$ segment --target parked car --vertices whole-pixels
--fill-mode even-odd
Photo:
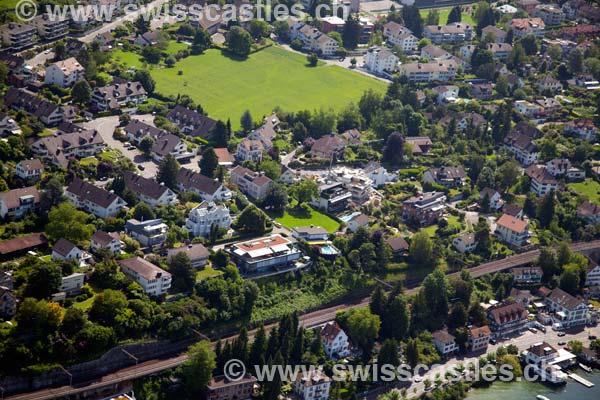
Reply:
[[[566,343],[565,341],[559,341],[558,344],[559,346],[563,346],[567,344]]]
[[[557,335],[558,337],[562,337],[566,335],[566,333],[562,331],[558,332]]]
[[[589,340],[596,340],[597,338],[597,336],[595,335],[591,335],[591,333],[588,337]]]
[[[535,334],[536,333],[538,332],[536,328],[531,327],[530,329],[529,327],[529,331]]]
[[[145,168],[143,165],[138,165],[137,168],[142,171],[146,169]]]

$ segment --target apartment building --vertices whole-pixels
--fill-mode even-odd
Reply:
[[[458,351],[459,348],[455,341],[455,337],[446,330],[439,330],[432,333],[433,343],[440,354],[445,357]]]
[[[383,74],[387,72],[395,72],[398,66],[399,58],[390,51],[386,49],[378,47],[370,47],[365,56],[365,65],[372,73],[379,74]]]
[[[310,204],[325,212],[332,214],[336,214],[342,212],[347,208],[352,197],[352,193],[348,190],[342,182],[333,182],[331,183],[327,183],[319,186],[319,196],[311,201]]]
[[[450,59],[448,60],[434,61],[426,63],[415,63],[401,64],[399,67],[399,74],[407,77],[410,83],[432,82],[437,81],[442,82],[446,82],[454,80],[458,66],[455,60]]]
[[[531,165],[525,170],[525,174],[529,177],[531,181],[530,190],[538,196],[544,196],[552,191],[556,191],[558,188],[558,182],[552,175],[545,166],[541,165]]]
[[[32,151],[41,157],[46,161],[62,168],[67,168],[69,163],[69,159],[73,157],[78,159],[96,155],[104,149],[105,143],[98,131],[94,130],[82,130],[74,133],[62,134],[56,133],[51,136],[44,137],[33,143],[31,146]]]
[[[543,276],[543,271],[541,267],[537,266],[529,266],[525,267],[517,267],[510,269],[513,276],[514,282],[518,284],[539,284]]]
[[[411,197],[403,203],[402,212],[402,218],[406,221],[414,223],[419,226],[424,227],[432,224],[438,220],[443,214],[446,208],[446,195],[442,192],[427,192],[420,195]]]
[[[42,175],[44,168],[42,162],[38,159],[33,159],[20,161],[15,168],[15,176],[16,176],[26,181],[35,181],[40,179]]]
[[[589,316],[587,304],[583,299],[575,297],[559,288],[555,288],[544,300],[549,312],[553,313],[553,322],[563,329],[584,325],[588,322]]]
[[[73,57],[58,61],[46,67],[45,72],[44,82],[47,86],[53,84],[64,88],[73,86],[78,81],[83,79],[85,70],[81,64]]]
[[[177,177],[178,187],[180,191],[187,191],[196,193],[205,201],[229,201],[232,197],[232,192],[224,185],[216,179],[212,179],[194,171],[184,168],[180,168]]]
[[[301,400],[328,400],[331,383],[331,379],[321,371],[318,369],[314,369],[298,374],[298,375],[293,385],[293,389],[297,396],[299,396]]]
[[[123,272],[130,277],[142,287],[145,293],[151,296],[160,296],[166,294],[171,286],[172,279],[171,274],[167,272],[146,260],[140,257],[136,257],[118,261]]]
[[[565,20],[566,16],[559,6],[551,4],[538,4],[534,9],[532,16],[535,17],[541,18],[544,23],[549,26],[558,25],[562,24]]]
[[[471,25],[464,23],[454,23],[443,26],[441,25],[433,25],[425,26],[423,30],[423,36],[435,44],[455,44],[473,40],[472,39],[474,30]]]
[[[492,332],[493,337],[498,338],[526,329],[529,322],[528,319],[528,313],[524,306],[520,303],[514,302],[506,302],[501,304],[493,305],[487,309],[487,313],[490,329]]]
[[[112,216],[116,216],[127,204],[124,200],[113,192],[98,187],[77,177],[76,176],[64,192],[68,200],[76,207],[91,213],[100,218],[106,218]]]
[[[207,140],[212,138],[214,128],[217,122],[217,121],[206,116],[196,111],[184,107],[180,105],[176,105],[167,115],[167,117],[170,121],[179,126],[182,132],[194,137],[200,137]]]
[[[224,376],[217,376],[213,377],[207,387],[206,396],[206,400],[249,400],[252,396],[254,390],[254,386],[257,381],[252,375],[247,374],[240,378],[242,379],[231,380]]]
[[[231,244],[226,246],[225,249],[230,255],[232,260],[242,272],[250,274],[262,273],[276,268],[280,269],[291,265],[303,255],[296,247],[294,243],[278,234],[274,234],[269,236]]]
[[[530,136],[516,132],[511,132],[504,139],[503,147],[508,151],[513,154],[516,160],[520,162],[524,166],[529,166],[537,162],[539,154],[539,149],[538,147]]]
[[[402,49],[403,52],[409,54],[417,50],[419,39],[407,28],[395,22],[391,21],[383,25],[383,37],[385,38],[388,45],[397,46]]]
[[[267,194],[268,190],[272,184],[273,181],[261,172],[254,172],[245,168],[237,165],[230,173],[230,182],[235,183],[242,192],[253,199],[263,199]]]
[[[229,229],[232,221],[228,207],[221,205],[217,205],[213,202],[208,202],[204,201],[199,205],[193,208],[190,212],[186,220],[185,227],[192,236],[197,237],[208,237],[213,229]]]
[[[159,183],[151,179],[130,172],[125,172],[123,176],[126,189],[127,188],[137,195],[139,199],[152,207],[156,207],[159,205],[178,204],[177,195],[169,188],[162,183]]]
[[[543,38],[545,33],[545,25],[544,21],[540,18],[515,18],[510,21],[508,26],[510,30],[512,30],[515,39],[520,39],[526,36],[531,35],[537,38]]]
[[[19,50],[35,44],[38,39],[36,26],[18,23],[16,22],[10,22],[0,27],[0,36],[4,45],[15,50]]]
[[[129,104],[136,106],[144,102],[147,98],[147,93],[146,91],[140,82],[127,82],[125,83],[117,83],[102,87],[97,87],[93,89],[91,102],[91,106],[100,111],[108,111],[117,110]]]
[[[346,357],[350,354],[351,348],[348,336],[335,320],[326,324],[321,330],[320,335],[325,353],[329,359],[334,359]]]
[[[529,237],[529,224],[528,222],[511,216],[507,214],[503,214],[496,222],[496,227],[495,234],[501,238],[507,244],[515,246],[521,246],[525,244]]]
[[[70,19],[55,17],[48,14],[43,14],[34,18],[30,23],[32,25],[36,27],[38,36],[44,40],[49,41],[53,41],[65,36],[68,32]]]
[[[474,327],[469,330],[468,345],[470,351],[473,352],[485,351],[492,336],[491,331],[488,325],[485,325],[481,327]]]
[[[0,218],[5,219],[17,220],[23,217],[29,212],[34,212],[38,209],[40,202],[41,194],[35,186],[29,186],[31,187],[20,188],[7,191],[0,193]]]

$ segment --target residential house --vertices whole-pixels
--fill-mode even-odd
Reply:
[[[488,202],[487,207],[491,210],[498,210],[503,207],[505,203],[501,196],[499,192],[493,189],[486,187],[480,191],[479,200],[480,204],[487,196]]]
[[[585,219],[588,224],[596,225],[596,224],[600,223],[600,205],[595,204],[588,201],[583,201],[577,208],[577,215],[581,218]]]
[[[545,97],[546,98],[536,99],[535,104],[539,106],[542,110],[538,113],[548,116],[561,110],[561,104],[553,98]]]
[[[600,287],[600,264],[596,261],[597,255],[594,257],[588,257],[588,266],[586,271],[586,275],[585,286],[589,288]]]
[[[217,376],[213,377],[207,386],[206,395],[206,400],[250,400],[254,391],[254,386],[257,382],[256,378],[249,374],[245,374],[241,379],[230,380],[225,376]]]
[[[424,63],[413,63],[401,64],[399,67],[399,74],[408,78],[409,82],[413,83],[430,82],[437,81],[442,82],[446,82],[454,80],[458,66],[455,60],[449,59],[451,60],[446,60]]]
[[[491,25],[487,26],[482,29],[481,39],[483,39],[487,36],[489,35],[493,35],[494,39],[494,43],[504,43],[506,40],[507,32],[495,26]]]
[[[170,121],[179,126],[182,132],[195,137],[200,137],[204,139],[212,139],[213,131],[217,121],[197,112],[184,107],[180,105],[176,105],[167,115],[167,117]]]
[[[223,205],[217,205],[213,202],[202,201],[203,202],[191,210],[186,220],[185,227],[188,232],[195,237],[208,237],[214,229],[229,229],[231,222],[230,212],[227,206]]]
[[[117,110],[124,106],[128,106],[130,103],[136,106],[144,102],[147,98],[147,93],[143,86],[140,82],[134,81],[135,82],[116,83],[103,87],[97,87],[93,89],[91,103],[92,107],[93,107],[100,111],[112,111]]]
[[[413,155],[417,156],[422,155],[429,154],[429,151],[433,145],[433,143],[429,137],[424,136],[420,137],[405,137],[405,144],[409,145]]]
[[[468,342],[468,346],[471,352],[478,352],[483,350],[485,351],[491,338],[491,331],[488,325],[485,325],[481,327],[474,327],[469,330]]]
[[[76,272],[62,278],[61,283],[60,292],[65,293],[66,296],[72,296],[81,293],[83,287],[85,282],[85,274]]]
[[[262,160],[264,148],[262,143],[258,140],[253,140],[247,137],[237,144],[236,159],[240,162],[251,161],[255,163],[260,163]]]
[[[551,345],[544,341],[545,342],[539,342],[532,345],[526,350],[522,352],[523,358],[527,364],[532,364],[539,365],[551,363],[555,359],[557,358],[559,354],[557,349]]]
[[[394,256],[398,257],[402,257],[408,254],[409,245],[405,239],[396,235],[395,237],[386,238],[386,242],[390,247]]]
[[[533,103],[526,100],[516,100],[515,103],[515,109],[525,116],[533,117],[540,115],[544,111],[543,107],[537,104]]]
[[[140,257],[136,257],[118,261],[123,272],[130,277],[142,287],[145,293],[151,296],[160,296],[166,294],[170,288],[172,279],[171,274],[158,267],[146,260]]]
[[[559,25],[563,23],[565,19],[565,13],[558,6],[551,4],[538,4],[534,9],[532,16],[535,17],[541,18],[543,22],[547,25],[551,26],[555,25]]]
[[[355,232],[361,227],[365,227],[369,225],[371,221],[370,217],[364,214],[360,213],[361,214],[354,215],[351,219],[347,221],[347,230],[350,232]]]
[[[143,221],[139,221],[135,219],[126,220],[125,233],[140,243],[144,247],[152,247],[160,245],[167,240],[167,235],[168,226],[164,223],[162,219],[156,219]]]
[[[312,226],[303,226],[295,227],[292,231],[293,237],[306,241],[323,241],[328,239],[329,235],[328,231],[322,227],[318,226],[310,225]]]
[[[432,333],[433,343],[440,354],[445,357],[458,351],[459,348],[455,341],[455,337],[446,330],[439,330]]]
[[[45,72],[44,82],[47,86],[53,84],[64,88],[73,86],[78,81],[83,79],[85,70],[81,64],[73,57],[71,57],[64,60],[58,61],[46,67]]]
[[[18,163],[15,168],[15,176],[26,181],[36,181],[40,179],[44,169],[42,162],[38,159],[33,158],[29,160],[23,160]]]
[[[49,41],[53,41],[67,35],[70,21],[71,20],[64,17],[57,17],[56,15],[52,16],[48,14],[42,14],[32,19],[30,24],[36,27],[38,36],[44,40]]]
[[[312,200],[310,204],[325,212],[332,214],[337,214],[343,211],[347,208],[351,198],[352,198],[352,193],[346,188],[342,182],[334,182],[325,184],[319,186],[319,196]]]
[[[493,99],[493,85],[490,83],[470,83],[469,86],[471,96],[479,100],[486,101]]]
[[[255,172],[240,166],[236,166],[230,173],[230,182],[234,183],[242,192],[253,199],[262,199],[266,196],[269,189],[273,182],[271,179],[261,172]]]
[[[390,51],[384,48],[376,47],[375,46],[369,48],[365,56],[365,65],[368,70],[375,74],[382,75],[388,72],[395,72],[398,66],[399,58]]]
[[[52,260],[75,260],[79,263],[83,257],[83,251],[74,244],[68,240],[61,238],[55,244],[52,249]]]
[[[505,243],[515,246],[521,246],[525,244],[529,237],[529,222],[519,219],[506,214],[503,214],[496,222],[496,227],[495,234],[499,236]]]
[[[301,251],[297,249],[294,243],[288,239],[278,234],[273,234],[269,236],[231,244],[225,246],[225,250],[230,254],[232,260],[243,273],[252,274],[262,273],[277,268],[281,269],[291,265],[302,256]]]
[[[514,155],[515,159],[525,166],[529,166],[537,162],[539,154],[539,149],[531,137],[517,132],[511,132],[505,137],[503,147]]]
[[[0,37],[3,44],[15,50],[19,50],[35,44],[38,39],[36,26],[14,22],[10,22],[1,26],[0,27]]]
[[[63,168],[67,168],[71,158],[78,159],[93,156],[101,152],[106,146],[104,141],[98,131],[94,130],[81,130],[76,132],[64,134],[56,133],[54,135],[44,137],[38,140],[31,145],[31,150],[46,161],[59,167]]]
[[[339,49],[339,45],[337,41],[315,28],[303,22],[299,22],[292,26],[290,32],[290,38],[293,40],[300,40],[303,44],[304,49],[315,52],[323,56],[330,57],[335,55]]]
[[[328,400],[331,383],[331,379],[319,369],[308,369],[308,370],[299,374],[298,375],[293,385],[293,389],[296,395],[302,400]]]
[[[266,152],[273,147],[273,142],[276,136],[276,129],[279,123],[276,114],[270,117],[276,120],[275,124],[273,119],[266,118],[266,122],[258,128],[254,130],[248,134],[248,139],[259,141]]]
[[[453,55],[439,46],[429,44],[425,46],[421,49],[420,56],[430,61],[438,61],[449,60],[453,58]]]
[[[386,168],[377,163],[369,163],[364,169],[366,176],[371,180],[373,188],[376,188],[387,183],[394,182],[398,180],[398,174],[388,172]]]
[[[27,235],[18,237],[0,242],[0,260],[7,261],[26,254],[31,251],[44,250],[47,246],[48,242],[46,236],[42,233],[34,233]],[[7,286],[3,281],[2,285]]]
[[[137,195],[141,201],[145,202],[153,208],[159,205],[177,204],[178,202],[177,195],[170,189],[162,183],[159,183],[151,179],[130,172],[125,172],[123,176],[126,189],[127,188]]]
[[[107,191],[77,177],[76,176],[64,192],[68,200],[76,207],[91,213],[100,218],[106,218],[111,216],[115,216],[126,206],[126,202],[112,191]]]
[[[447,188],[459,188],[463,186],[465,182],[466,174],[462,166],[457,167],[449,167],[431,168],[426,171],[423,176],[423,182],[426,182],[443,186]]]
[[[160,32],[158,31],[149,31],[142,34],[139,34],[136,38],[134,42],[134,44],[144,47],[146,46],[150,46],[155,47],[158,43],[160,39]]]
[[[443,105],[449,103],[453,103],[457,101],[459,97],[459,88],[454,85],[444,85],[440,86],[433,87],[437,94],[437,105]],[[451,115],[447,117],[452,118]]]
[[[456,237],[452,240],[452,246],[456,249],[462,254],[469,252],[473,252],[477,247],[478,243],[475,238],[475,236],[472,232],[468,232],[460,235]]]
[[[419,39],[413,35],[411,31],[405,27],[395,22],[391,21],[383,25],[383,36],[386,40],[386,43],[394,46],[398,46],[402,49],[403,53],[410,54],[417,50]]]
[[[541,281],[543,275],[543,271],[541,267],[537,266],[528,266],[524,267],[515,267],[511,269],[511,274],[512,272],[514,282],[517,284],[527,284],[525,285],[534,284],[539,284]]]
[[[10,116],[0,111],[0,136],[16,135],[20,135],[22,132],[17,122]]]
[[[508,203],[502,207],[502,211],[503,213],[518,219],[523,219],[524,215],[523,208],[517,205]]]
[[[537,38],[543,38],[545,33],[545,25],[544,21],[540,18],[513,18],[508,25],[509,29],[513,31],[514,39],[520,39],[526,36],[531,35]]]
[[[547,162],[546,167],[547,171],[554,177],[564,177],[571,181],[579,181],[585,179],[585,173],[583,170],[573,167],[568,159],[560,159],[556,158]]]
[[[17,309],[17,298],[12,290],[4,286],[0,286],[0,318],[7,320],[11,320],[16,313]]]
[[[170,261],[176,254],[183,253],[187,255],[191,262],[192,266],[198,269],[204,268],[208,263],[210,253],[206,247],[200,243],[193,244],[189,244],[176,248],[169,249],[167,253],[167,261]]]
[[[149,137],[154,140],[162,135],[166,134],[167,132],[154,126],[137,119],[132,119],[123,129],[123,133],[127,136],[127,140],[136,145],[139,146],[142,141],[145,137]]]
[[[330,360],[348,356],[351,351],[351,347],[348,336],[336,321],[332,322],[329,322],[323,326],[320,332],[321,341],[326,354]]]
[[[558,325],[561,329],[569,328],[586,324],[589,318],[587,305],[585,301],[570,294],[559,288],[555,288],[545,299],[545,302],[549,311],[553,313],[553,317],[554,323]]]
[[[109,253],[114,254],[120,254],[123,243],[120,237],[119,233],[115,232],[108,233],[102,230],[98,230],[92,235],[91,239],[90,248],[92,252],[97,252],[101,249],[106,249]]]
[[[280,170],[280,174],[278,180],[288,185],[290,185],[297,181],[295,180],[297,179],[295,171],[291,169],[285,165],[282,164]]]
[[[551,76],[549,75],[545,75],[545,76],[537,80],[537,84],[538,90],[542,91],[542,92],[547,90],[549,91],[556,92],[562,89],[562,84],[557,80]]]
[[[329,159],[333,157],[337,158],[342,156],[346,146],[346,140],[342,137],[337,135],[329,134],[331,135],[326,135],[318,139],[312,144],[310,152],[311,157],[316,158],[320,158]]]
[[[216,179],[212,179],[194,171],[184,168],[180,168],[177,177],[178,187],[180,191],[193,192],[197,194],[205,201],[230,201],[233,195],[229,189]]]
[[[516,4],[526,12],[529,14],[532,14],[536,6],[540,4],[540,1],[536,0],[516,0]]]
[[[187,145],[177,136],[155,127],[139,120],[131,120],[123,129],[124,134],[126,135],[129,141],[139,146],[145,137],[150,137],[153,141],[153,145],[151,149],[151,153],[154,160],[159,163],[169,154],[178,160],[190,158],[194,155],[187,151]]]
[[[525,307],[527,307],[533,302],[534,298],[530,290],[521,290],[513,287],[510,292],[508,297],[513,300],[520,303]]]
[[[37,188],[33,186],[15,189],[0,193],[0,218],[7,220],[16,220],[22,218],[29,212],[35,212],[39,206],[41,195]]]
[[[531,181],[530,190],[538,196],[544,196],[552,191],[556,191],[558,188],[558,183],[556,179],[551,175],[546,167],[541,165],[531,165],[525,170],[525,174],[529,177]]]
[[[422,227],[430,225],[436,222],[443,214],[446,208],[446,195],[442,192],[427,192],[420,195],[412,197],[404,201],[402,211],[402,218],[406,221],[408,221]]]
[[[504,62],[508,59],[509,54],[511,53],[513,48],[511,44],[505,43],[488,43],[487,46],[487,50],[491,52],[494,57]]]
[[[434,44],[454,44],[472,40],[474,30],[472,26],[468,24],[459,22],[460,23],[452,23],[444,26],[438,25],[433,25],[425,26],[423,30],[423,36],[429,39]]]
[[[598,128],[596,127],[591,119],[579,119],[581,120],[567,121],[563,126],[565,134],[569,134],[577,137],[584,140],[592,142],[596,140],[598,133]]]
[[[492,306],[487,309],[487,313],[490,329],[493,333],[493,337],[497,338],[502,337],[525,329],[529,323],[528,318],[528,313],[524,306],[520,303],[507,301],[503,303],[497,304]]]
[[[501,13],[504,14],[516,14],[518,11],[519,10],[515,7],[509,4],[504,4],[502,5],[494,8],[497,10]]]
[[[234,160],[233,156],[230,154],[227,148],[214,148],[215,154],[217,155],[218,161],[218,162],[220,166],[229,167],[233,166]]]
[[[36,116],[44,125],[53,126],[58,125],[65,118],[63,111],[59,105],[43,98],[37,96],[23,89],[19,89],[11,86],[6,92],[4,96],[4,105],[16,111],[23,110],[29,115]]]

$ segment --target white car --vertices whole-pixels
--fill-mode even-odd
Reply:
[[[413,380],[416,383],[422,382],[423,378],[421,376],[417,375],[416,375]]]

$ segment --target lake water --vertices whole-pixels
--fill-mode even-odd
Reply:
[[[541,394],[547,397],[551,400],[595,400],[600,399],[600,372],[597,370],[590,374],[578,368],[575,373],[594,383],[594,387],[588,388],[568,378],[566,385],[555,387],[539,383],[525,381],[517,382],[495,382],[489,388],[475,389],[470,391],[466,400],[536,400],[536,395]]]

